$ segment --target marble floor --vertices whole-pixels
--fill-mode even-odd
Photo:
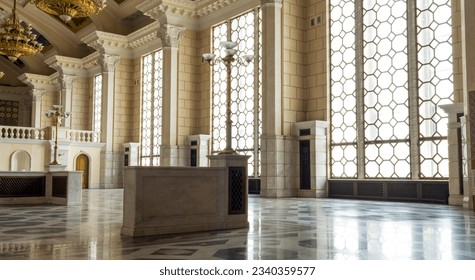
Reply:
[[[0,259],[22,260],[27,259],[45,260],[58,259],[78,260],[89,259],[167,259],[171,260],[184,259],[212,260],[216,259],[239,260],[278,260],[297,259],[302,260],[365,259],[373,260],[426,259],[432,260],[447,259],[475,259],[475,213],[470,210],[443,205],[327,199],[266,199],[251,195],[249,201],[249,229],[208,232],[157,237],[132,238],[119,235],[122,219],[122,190],[88,190],[83,192],[83,205],[72,207],[46,205],[26,206],[0,206]]]

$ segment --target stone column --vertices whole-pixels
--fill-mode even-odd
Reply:
[[[41,128],[41,124],[42,106],[42,97],[45,93],[45,89],[34,89],[34,87],[31,91],[32,99],[31,121],[31,123],[32,127],[37,128]]]
[[[102,95],[101,130],[101,142],[105,144],[105,145],[101,153],[101,177],[100,184],[102,188],[116,188],[122,185],[121,179],[122,169],[122,151],[113,152],[114,122],[114,102],[115,80],[115,69],[121,57],[107,54],[101,54],[100,60],[100,64],[102,68]]]
[[[261,0],[262,18],[263,53],[262,55],[263,71],[262,75],[263,81],[263,109],[262,107],[263,124],[261,142],[261,190],[260,194],[264,197],[279,197],[292,196],[292,190],[286,189],[284,172],[285,160],[285,142],[282,133],[282,85],[281,81],[282,73],[282,21],[281,17],[282,4],[282,0]]]
[[[179,41],[184,36],[185,28],[168,24],[162,24],[159,29],[158,34],[162,42],[163,52],[163,82],[162,89],[163,93],[162,100],[162,144],[160,148],[160,166],[178,166],[180,162],[179,159],[179,149],[177,141],[178,115],[178,57]]]
[[[60,93],[60,98],[57,104],[62,105],[63,105],[63,109],[62,107],[63,112],[71,112],[72,106],[72,93],[73,83],[76,79],[77,77],[73,75],[62,74],[61,76],[60,74],[59,81],[61,86]],[[62,123],[61,126],[69,128],[71,128],[71,117],[67,118],[65,118]]]
[[[471,0],[461,0],[462,33],[462,66],[463,80],[464,102],[464,111],[466,118],[466,133],[468,165],[469,172],[468,173],[468,183],[469,183],[467,196],[464,201],[464,207],[467,206],[474,209],[473,197],[472,196],[475,192],[473,189],[475,185],[473,181],[475,177],[475,99],[475,52],[473,52],[473,48],[475,45],[475,38],[473,35],[475,31],[475,18],[472,14],[475,9],[475,1]],[[469,200],[470,201],[465,201],[467,197]]]
[[[103,54],[100,59],[100,63],[102,70],[102,100],[101,105],[102,109],[101,116],[101,142],[106,144],[105,149],[110,152],[113,150],[113,135],[114,113],[113,114],[114,106],[114,97],[115,75],[115,68],[120,59],[118,56]]]

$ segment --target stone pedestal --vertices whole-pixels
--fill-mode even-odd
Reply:
[[[225,168],[225,182],[227,182],[227,187],[223,190],[225,195],[228,199],[226,204],[228,209],[224,219],[225,223],[235,228],[249,227],[248,220],[248,161],[251,156],[239,155],[215,155],[213,156],[208,156],[210,163],[210,167],[215,168]]]
[[[316,197],[320,198],[328,196],[327,189],[327,132],[328,122],[324,121],[308,121],[306,122],[294,123],[292,132],[298,141],[308,141],[309,155],[310,175],[309,186],[302,186],[300,178],[298,184],[298,197]],[[300,159],[299,162],[299,173],[302,174],[301,170],[303,166],[300,166]],[[299,156],[304,151],[300,151],[296,154]]]
[[[470,164],[469,157],[469,142],[467,139],[467,121],[465,116],[460,118],[461,132],[461,141],[462,149],[461,153],[462,161],[462,178],[463,178],[462,182],[463,186],[462,197],[462,204],[464,208],[473,208],[474,199],[471,194],[471,189],[473,177],[474,176],[473,171],[469,168]]]
[[[125,143],[123,144],[124,150],[124,166],[138,166],[139,164],[139,151],[140,143],[134,143],[130,142],[132,143]]]
[[[438,106],[441,108],[448,114],[448,149],[449,151],[448,155],[449,163],[449,205],[454,205],[463,206],[464,189],[464,183],[467,179],[463,174],[468,172],[463,170],[464,166],[462,156],[462,141],[460,117],[463,115],[464,109],[462,103],[457,103]]]
[[[193,160],[197,161],[196,162],[196,167],[207,167],[209,166],[209,162],[207,156],[208,154],[209,156],[209,144],[210,136],[208,135],[192,135],[188,137],[188,138],[190,145],[190,150],[195,150],[196,150],[195,159],[192,159],[192,152],[190,151],[190,165]]]

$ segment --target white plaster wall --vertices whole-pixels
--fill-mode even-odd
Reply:
[[[26,141],[21,143],[17,142],[8,142],[0,143],[0,171],[10,171],[10,163],[12,154],[17,151],[23,150],[29,153],[31,157],[31,171],[42,171],[44,170],[46,150],[48,146],[47,141]]]

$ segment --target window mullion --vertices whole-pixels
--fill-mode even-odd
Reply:
[[[364,63],[363,40],[363,0],[355,0],[355,46],[356,90],[356,112],[357,120],[356,124],[357,134],[357,178],[362,179],[365,177],[365,151],[364,139],[365,141],[364,132]]]
[[[254,170],[253,174],[256,179],[259,175],[259,54],[259,38],[260,34],[259,29],[259,10],[257,7],[254,11],[254,32],[255,36],[254,43],[254,59],[253,64],[254,62],[254,125],[253,123],[254,131],[254,165],[253,163]]]
[[[156,70],[155,67],[155,56],[154,54],[150,57],[152,57],[151,66],[151,87],[151,91],[152,91],[150,95],[151,96],[151,100],[150,101],[152,105],[151,107],[150,118],[151,125],[150,126],[150,152],[149,150],[150,156],[150,166],[154,166],[153,161],[155,155],[154,152],[154,147],[155,143],[154,138],[155,133],[154,120],[155,118],[153,108],[153,103],[155,99],[156,95],[155,86],[155,81],[154,74]]]
[[[412,179],[419,179],[420,175],[420,164],[419,141],[419,116],[418,77],[418,65],[417,42],[417,30],[416,1],[407,1],[408,24],[407,22],[408,30],[408,83],[409,105],[409,126],[410,130],[409,134],[410,146],[411,174]]]

